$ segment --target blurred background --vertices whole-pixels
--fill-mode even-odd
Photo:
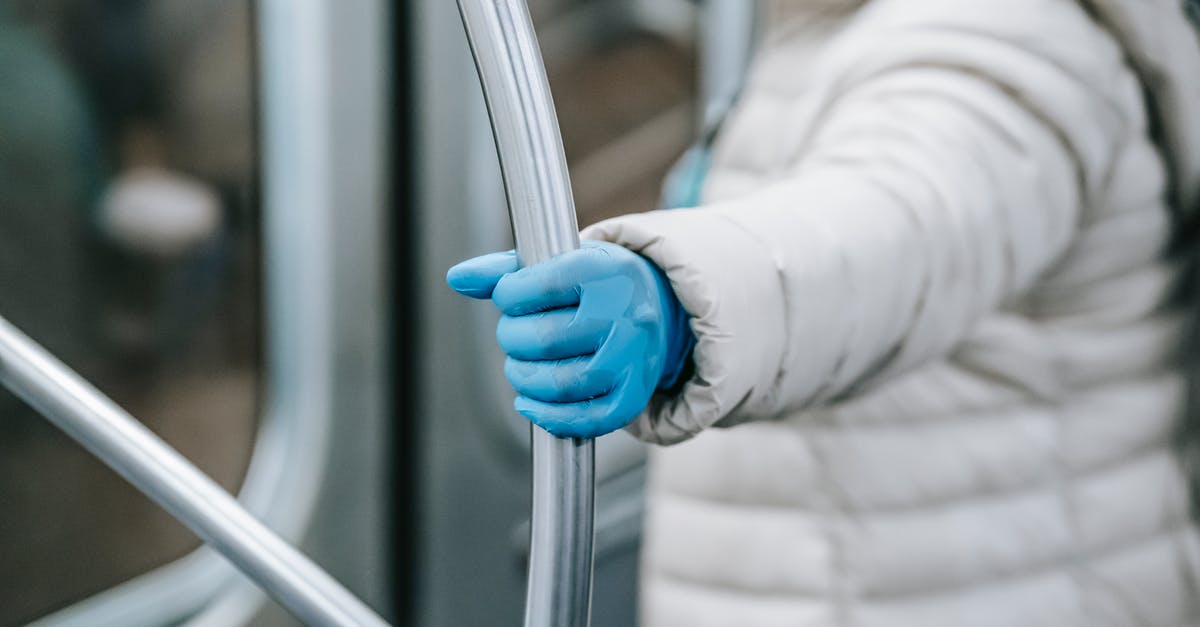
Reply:
[[[262,389],[259,164],[256,134],[257,98],[252,9],[247,2],[7,1],[0,7],[0,226],[0,312],[105,391],[229,489],[236,490],[247,468],[260,412]],[[98,593],[182,555],[196,546],[192,535],[5,391],[0,402],[0,624],[17,624]]]
[[[0,312],[154,430],[345,583],[401,625],[518,625],[523,605],[529,490],[528,427],[510,411],[511,393],[503,382],[491,308],[465,306],[441,284],[445,267],[466,256],[511,246],[500,178],[481,96],[453,2],[360,0],[338,3],[231,0],[0,0]],[[11,395],[0,391],[0,625],[292,624],[292,620],[166,515]],[[582,224],[658,205],[662,178],[691,142],[739,68],[706,61],[717,41],[744,53],[749,34],[742,22],[707,20],[713,12],[686,0],[531,0],[557,105]],[[595,625],[633,625],[642,479],[640,446],[619,434],[601,442]]]

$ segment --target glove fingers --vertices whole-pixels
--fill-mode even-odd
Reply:
[[[609,251],[600,246],[590,246],[579,250],[569,252],[539,264],[525,268],[506,276],[496,285],[492,295],[493,300],[505,315],[518,316],[540,311],[573,306],[580,302],[580,283],[609,277],[614,273],[615,263]]]
[[[599,397],[613,389],[620,377],[620,372],[611,368],[597,367],[596,360],[590,357],[580,357],[555,361],[523,361],[509,357],[505,365],[505,376],[518,393],[535,400],[551,403],[571,403]]]
[[[543,429],[558,437],[595,438],[619,429],[628,423],[628,419],[614,414],[611,401],[606,398],[586,400],[574,403],[547,403],[519,395],[514,402],[514,409]]]
[[[502,350],[511,357],[526,361],[558,360],[587,355],[596,352],[609,334],[612,324],[611,320],[589,319],[579,319],[577,308],[566,308],[519,316],[503,316],[497,327],[497,339]]]
[[[482,299],[490,298],[497,284],[504,275],[519,271],[519,264],[515,251],[504,251],[481,256],[466,260],[450,268],[445,278],[449,286],[456,291],[471,298]]]

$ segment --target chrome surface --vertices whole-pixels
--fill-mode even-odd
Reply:
[[[484,92],[501,165],[517,251],[523,265],[530,265],[579,247],[578,230],[569,177],[553,103],[528,8],[523,0],[459,0],[458,4]],[[581,627],[589,624],[593,559],[595,442],[557,438],[533,428],[533,494],[530,553],[525,622],[526,627],[562,626]]]
[[[316,625],[386,625],[383,620],[297,550],[287,544],[238,505],[235,499],[135,419],[9,323],[0,318],[0,382],[200,536],[306,623]]]
[[[503,174],[517,250],[523,264],[531,265],[579,247],[578,230],[569,177],[556,115],[533,27],[523,0],[459,0],[459,6],[485,94]]]

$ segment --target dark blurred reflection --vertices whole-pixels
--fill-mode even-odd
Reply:
[[[257,209],[251,4],[246,0],[0,0],[0,293],[0,312],[81,372],[230,489],[236,489],[247,464],[256,421],[260,383]],[[0,625],[18,624],[112,586],[187,552],[196,543],[188,533],[6,392],[0,395]]]
[[[530,2],[539,33],[568,158],[581,227],[612,216],[658,208],[664,176],[695,137],[697,124],[695,49],[691,32],[674,32],[633,10],[634,3],[605,0],[539,0]],[[680,11],[664,5],[660,9],[666,16]],[[688,16],[674,20],[690,29]]]

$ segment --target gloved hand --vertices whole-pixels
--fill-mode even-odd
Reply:
[[[481,256],[452,267],[447,274],[447,283],[461,294],[478,299],[491,298],[504,315],[497,326],[497,340],[507,356],[505,375],[519,395],[514,402],[515,410],[558,437],[597,437],[625,427],[644,409],[655,390],[674,385],[694,341],[688,323],[688,318],[661,270],[642,257],[616,244],[585,241],[582,248],[521,270],[513,250]]]

